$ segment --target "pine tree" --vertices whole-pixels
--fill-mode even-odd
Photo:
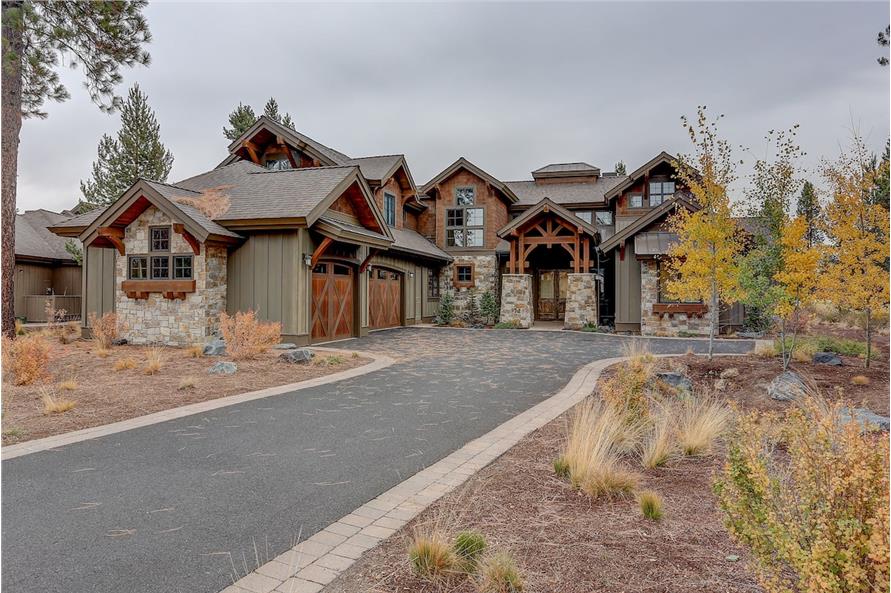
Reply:
[[[625,164],[624,161],[620,161],[615,164],[615,173],[618,175],[623,176],[627,174],[627,169]]]
[[[173,164],[173,154],[161,143],[160,128],[154,113],[148,105],[147,96],[135,84],[130,90],[128,96],[121,109],[121,126],[116,139],[104,134],[98,146],[98,157],[93,165],[92,178],[81,183],[81,190],[86,200],[92,203],[109,204],[114,201],[139,178],[162,182],[166,181]]]
[[[277,122],[291,129],[295,129],[293,121],[289,113],[282,115],[279,112],[278,104],[274,97],[270,97],[264,108],[264,115]]]
[[[250,106],[239,103],[238,107],[230,113],[228,117],[230,128],[223,127],[223,135],[228,139],[232,141],[237,139],[249,128],[254,124],[257,119],[255,112]]]
[[[812,247],[820,243],[824,237],[821,228],[822,209],[814,186],[811,182],[806,181],[803,186],[800,196],[797,203],[796,214],[804,220],[806,227],[806,232],[805,237],[808,247]]]

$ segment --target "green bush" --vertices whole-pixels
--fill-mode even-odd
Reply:
[[[453,293],[447,291],[442,294],[440,300],[438,313],[435,322],[436,325],[449,325],[454,319],[454,298]]]
[[[515,321],[510,321],[508,322],[499,322],[494,325],[494,329],[519,329],[519,324]]]
[[[484,323],[489,324],[494,323],[498,316],[499,308],[494,295],[490,290],[486,290],[482,295],[480,299],[480,310]]]
[[[861,357],[865,356],[866,352],[866,343],[864,342],[830,336],[799,336],[795,343],[795,349],[802,355],[806,355],[809,359],[814,353],[823,351],[836,353],[844,356]],[[781,352],[782,346],[781,340],[774,340],[774,348],[777,353]],[[792,344],[792,338],[787,336],[786,341],[787,350]]]
[[[452,548],[454,553],[459,560],[466,572],[473,572],[476,568],[478,562],[487,547],[487,543],[484,536],[480,533],[472,530],[460,531],[456,536],[454,544]]]
[[[645,518],[655,521],[660,521],[663,516],[663,504],[661,496],[657,492],[648,490],[640,492],[638,499],[641,512]]]

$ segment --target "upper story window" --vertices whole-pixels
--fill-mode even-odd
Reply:
[[[475,201],[475,187],[459,187],[455,189],[455,203],[459,206],[463,206],[474,205]]]
[[[589,210],[585,211],[575,211],[575,215],[579,218],[586,222],[590,224],[592,221],[592,211]]]
[[[448,247],[482,247],[484,242],[484,215],[483,208],[453,208],[446,211],[446,243]]]
[[[651,207],[659,206],[666,200],[672,197],[675,192],[675,183],[672,181],[666,181],[664,182],[656,181],[649,184],[649,203]]]
[[[598,225],[609,226],[613,225],[613,215],[611,211],[596,211],[596,224]]]
[[[265,163],[266,168],[270,170],[287,170],[292,168],[289,159],[286,157],[276,157],[278,158],[267,159]]]
[[[640,193],[629,194],[628,201],[628,208],[643,208],[643,195]]]
[[[396,196],[388,192],[384,192],[384,210],[385,222],[390,226],[396,226]]]
[[[150,251],[155,252],[170,251],[170,227],[150,227]]]

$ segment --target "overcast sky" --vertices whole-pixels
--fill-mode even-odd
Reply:
[[[220,131],[233,107],[242,100],[259,110],[271,95],[290,113],[300,131],[351,156],[404,153],[419,185],[462,155],[502,180],[528,179],[530,170],[552,162],[585,161],[608,171],[620,159],[632,170],[664,149],[675,153],[689,148],[678,119],[701,104],[726,115],[722,130],[729,140],[763,155],[765,131],[801,123],[800,140],[808,155],[806,164],[815,170],[821,156],[836,156],[853,123],[879,153],[889,133],[889,68],[879,67],[876,34],[889,23],[889,3],[659,3],[531,4],[151,4],[146,12],[153,37],[151,66],[126,71],[121,94],[134,82],[140,83],[159,119],[163,140],[176,156],[170,182],[211,169],[225,157],[227,142]],[[18,208],[70,208],[80,196],[78,181],[88,176],[100,135],[118,131],[119,117],[101,113],[83,92],[77,70],[62,73],[73,97],[68,103],[47,105],[48,120],[26,120],[22,130]]]

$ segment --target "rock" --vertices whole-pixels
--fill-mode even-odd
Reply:
[[[293,343],[281,343],[273,346],[273,349],[280,350],[289,350],[296,349],[297,345]]]
[[[726,379],[738,377],[740,373],[738,369],[734,367],[732,367],[723,370],[720,374],[720,379]]]
[[[129,341],[125,338],[117,338],[113,340],[112,340],[111,344],[114,346],[119,346],[126,345]]]
[[[879,430],[888,432],[891,428],[891,418],[885,416],[881,416],[865,408],[857,408],[851,409],[843,406],[840,410],[840,419],[843,424],[847,424],[853,420],[857,422],[861,425],[862,430],[867,431]]]
[[[656,372],[656,378],[667,384],[681,394],[687,394],[692,393],[693,387],[692,381],[687,377],[680,373],[674,372]]]
[[[728,555],[724,558],[729,562],[735,562],[739,561],[740,557],[738,555],[732,554]]]
[[[725,391],[727,388],[727,383],[726,379],[721,378],[716,381],[714,385],[715,390],[720,391]]]
[[[232,362],[228,362],[222,361],[216,363],[209,368],[208,372],[211,374],[222,374],[227,375],[234,374],[237,370],[237,365]]]
[[[216,338],[204,345],[203,356],[222,356],[226,354],[226,348],[225,341],[221,338]]]
[[[793,401],[805,396],[807,392],[807,387],[799,376],[795,373],[791,371],[785,371],[776,377],[770,384],[767,389],[768,394],[772,399],[780,401]]]
[[[742,332],[737,332],[736,335],[738,338],[747,339],[760,339],[764,337],[764,331],[758,331],[748,332],[744,331]]]
[[[812,358],[812,363],[834,366],[841,366],[843,363],[840,357],[836,354],[832,352],[815,352]]]
[[[314,351],[304,348],[298,349],[290,350],[278,356],[281,361],[293,364],[310,362],[315,355]]]

